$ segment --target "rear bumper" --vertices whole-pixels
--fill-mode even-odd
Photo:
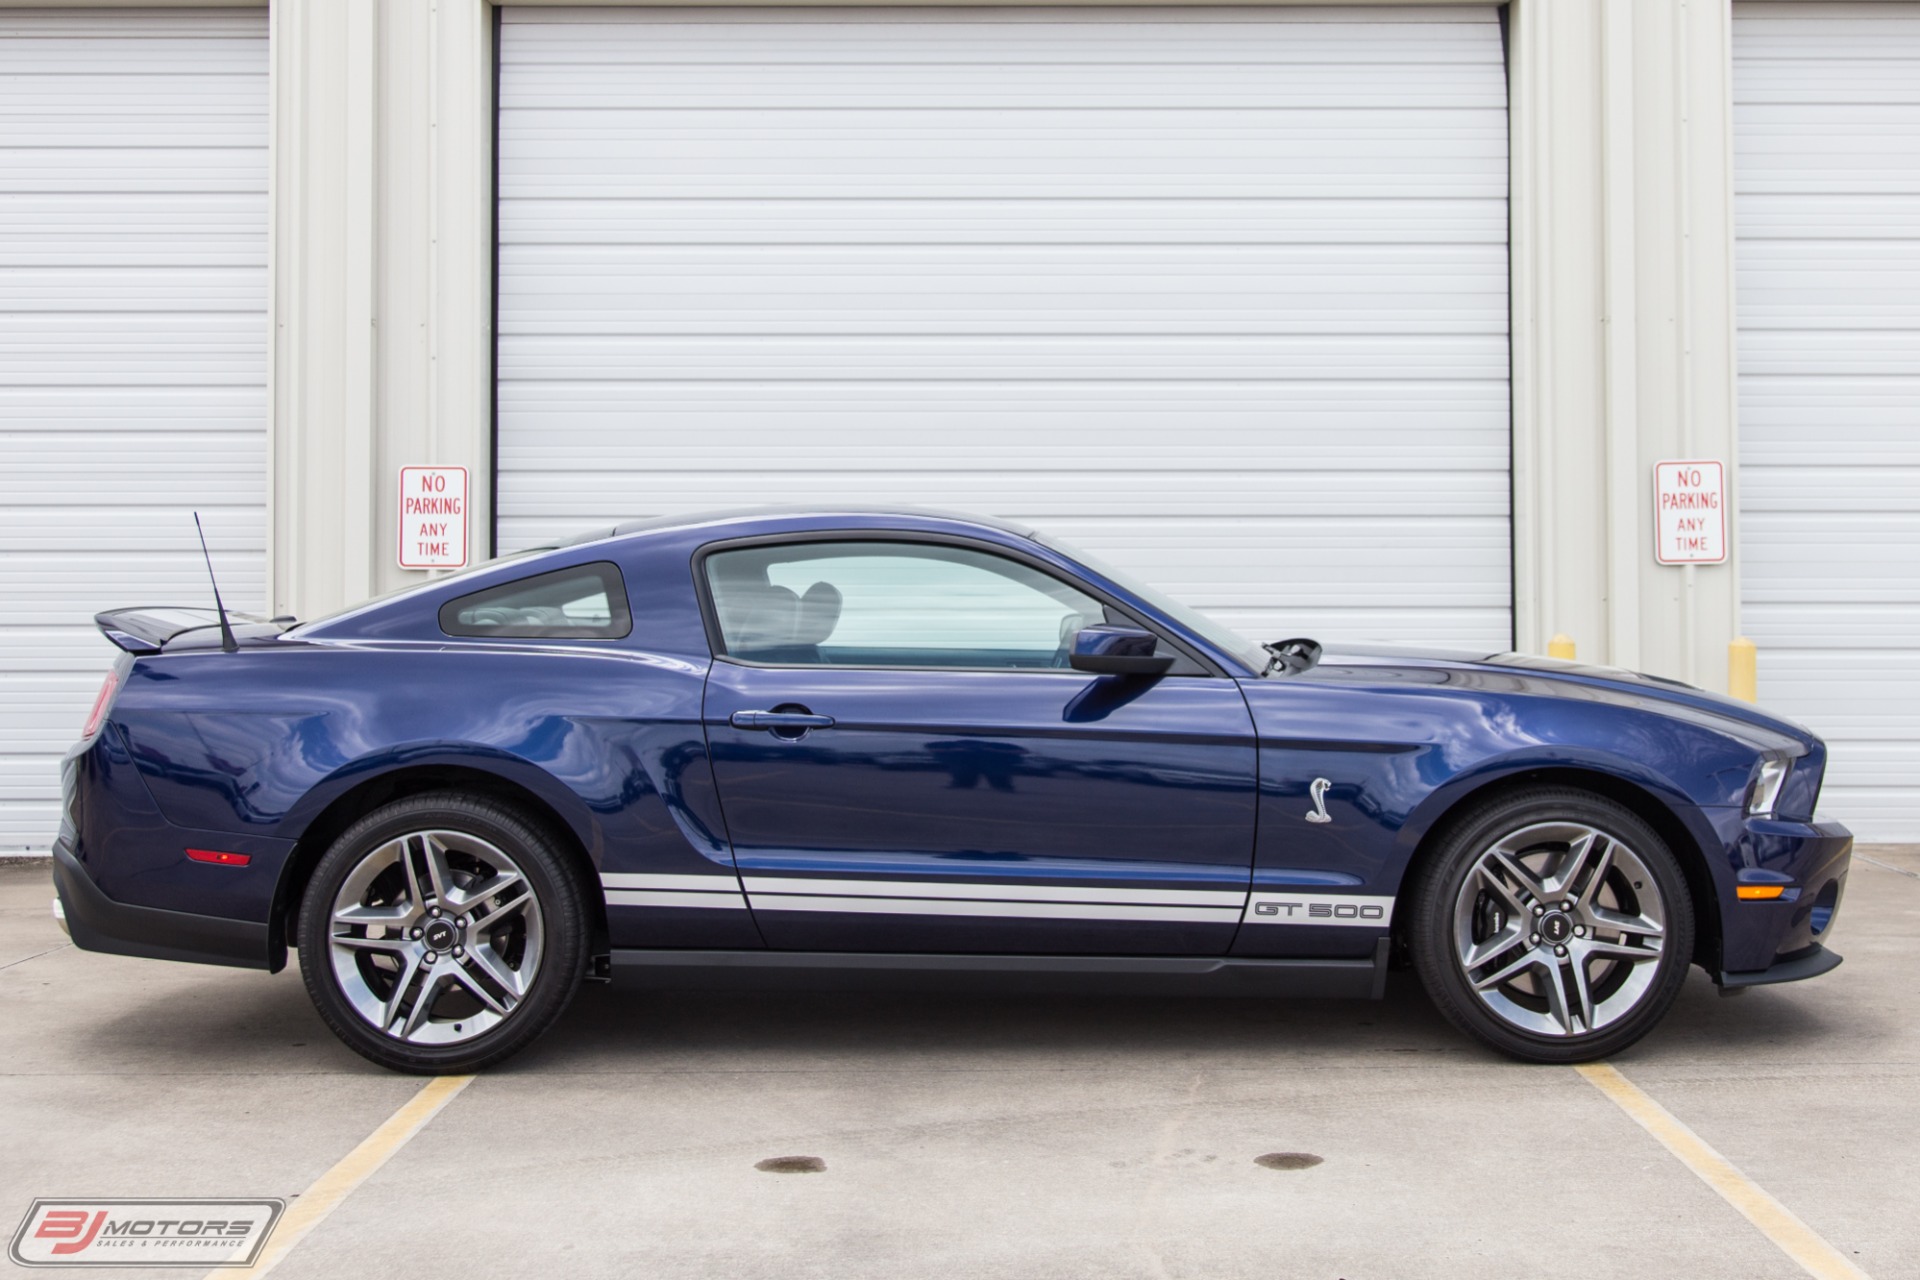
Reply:
[[[63,922],[75,945],[84,950],[139,957],[262,969],[271,969],[268,926],[264,924],[125,904],[107,897],[65,845],[58,842],[53,849],[53,874]]]

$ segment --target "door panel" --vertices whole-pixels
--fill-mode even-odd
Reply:
[[[1218,954],[1230,945],[1244,906],[1252,858],[1257,761],[1252,723],[1239,688],[1230,679],[1097,677],[1069,670],[898,670],[750,666],[721,660],[709,675],[704,714],[721,801],[750,905],[769,945],[780,948],[878,951]],[[742,711],[829,718],[831,725],[759,721]]]

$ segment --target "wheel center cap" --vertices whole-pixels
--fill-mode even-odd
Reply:
[[[444,920],[435,920],[428,925],[424,932],[423,939],[429,949],[437,951],[451,950],[458,938],[458,932],[451,922]]]
[[[1547,942],[1557,945],[1564,943],[1572,935],[1573,927],[1571,919],[1564,913],[1556,911],[1547,914],[1540,919],[1538,932]]]

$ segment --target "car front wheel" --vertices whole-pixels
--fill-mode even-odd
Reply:
[[[300,962],[305,985],[322,1018],[351,1048],[385,1067],[424,1074],[472,1071],[502,1060],[543,1032],[569,1004],[585,968],[588,933],[584,904],[566,860],[543,832],[513,810],[470,794],[438,794],[407,798],[376,810],[344,832],[318,863],[304,898],[298,926]]]
[[[1512,795],[1474,812],[1443,837],[1416,890],[1409,940],[1416,969],[1436,1006],[1456,1026],[1506,1054],[1533,1062],[1564,1063],[1600,1059],[1634,1044],[1662,1019],[1684,981],[1695,939],[1692,904],[1680,866],[1658,834],[1632,811],[1598,795],[1568,788],[1542,788]]]

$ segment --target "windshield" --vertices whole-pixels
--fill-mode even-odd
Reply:
[[[1068,557],[1127,591],[1219,650],[1233,657],[1255,673],[1265,672],[1272,657],[1263,646],[1250,641],[1222,623],[1109,565],[1098,558],[1052,535],[1039,534],[1036,540]]]

